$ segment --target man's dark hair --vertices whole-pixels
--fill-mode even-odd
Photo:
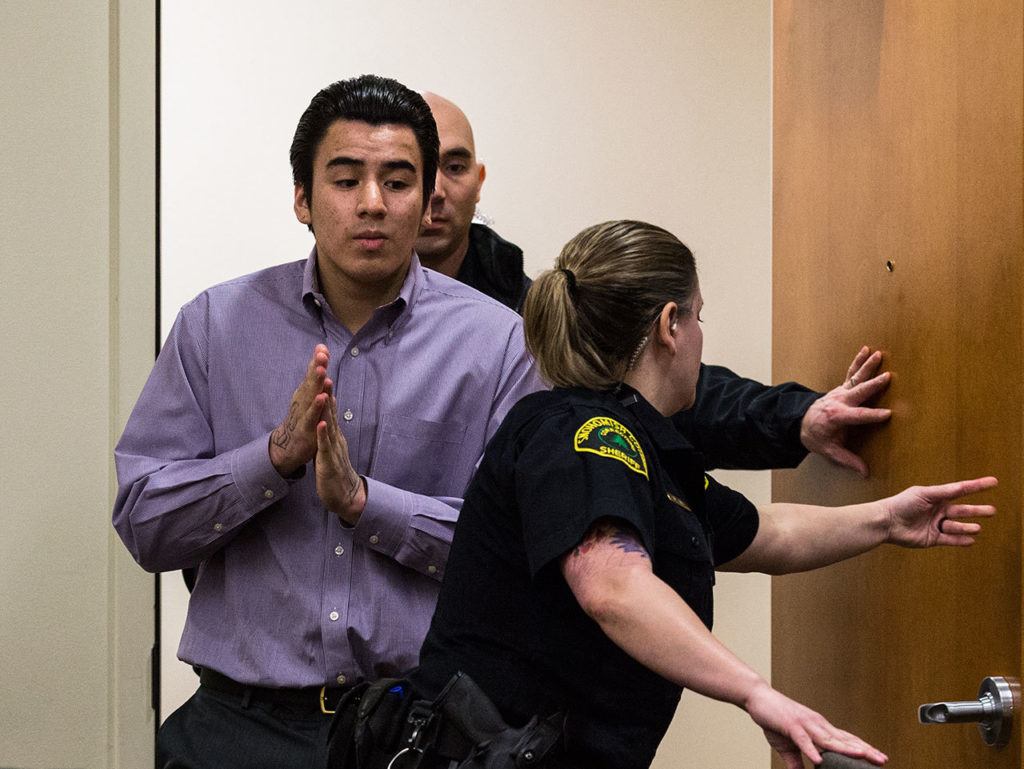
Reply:
[[[422,156],[423,172],[423,204],[425,208],[434,189],[439,156],[439,139],[435,121],[429,107],[421,96],[395,80],[374,75],[364,75],[336,82],[321,90],[312,100],[300,119],[296,129],[290,151],[294,183],[302,186],[308,201],[312,197],[313,161],[320,144],[331,125],[338,120],[361,121],[375,126],[386,124],[408,126],[414,133]]]

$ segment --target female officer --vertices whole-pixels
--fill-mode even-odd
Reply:
[[[825,749],[883,764],[886,755],[777,691],[711,635],[714,570],[778,573],[811,569],[857,555],[886,542],[908,547],[969,546],[981,526],[959,519],[994,514],[991,506],[956,504],[958,497],[995,486],[994,478],[912,489],[875,502],[833,509],[773,503],[759,511],[748,501],[704,474],[701,459],[665,418],[692,404],[702,349],[701,297],[692,253],[669,232],[641,222],[613,221],[586,229],[566,245],[555,265],[535,282],[525,304],[526,341],[554,390],[528,396],[513,409],[494,438],[465,497],[438,606],[412,679],[413,689],[434,698],[458,670],[477,683],[510,727],[522,727],[532,716],[565,713],[562,755],[543,765],[617,769],[648,767],[673,715],[683,686],[744,708],[791,769],[802,767],[801,752],[818,764]]]

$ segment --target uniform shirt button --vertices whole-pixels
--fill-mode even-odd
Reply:
[[[352,421],[354,415],[352,411],[348,409],[342,414],[345,421]]]
[[[274,496],[274,491],[270,489],[266,489],[264,492],[264,497],[267,499],[272,499]]]
[[[380,540],[378,535],[374,534],[369,537],[369,542],[374,545],[378,544]]]
[[[344,554],[344,550],[343,546],[339,545],[335,548],[334,552],[338,556],[340,556]]]
[[[213,525],[213,528],[215,532],[221,532],[224,528],[223,524],[218,522]]]
[[[691,538],[691,545],[695,548],[699,547],[699,542],[698,538],[695,536]]]
[[[428,565],[427,569],[428,573],[432,575],[437,573],[437,568],[436,566],[431,564],[432,565]]]
[[[337,611],[334,611],[330,612],[329,617],[331,621],[336,621],[338,620],[340,615]]]
[[[336,679],[338,685],[343,685],[346,683],[347,679],[345,675],[343,674],[339,674]]]
[[[357,357],[360,353],[360,349],[356,346],[351,348],[350,353],[351,357]]]

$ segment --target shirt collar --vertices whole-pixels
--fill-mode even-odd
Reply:
[[[615,392],[615,396],[621,405],[630,411],[642,425],[649,436],[661,450],[682,450],[695,451],[691,443],[682,435],[669,418],[664,416],[647,401],[637,390],[626,384],[622,383]]]
[[[418,256],[414,251],[411,258],[406,277],[396,298],[391,302],[377,309],[373,318],[382,320],[387,325],[389,337],[404,324],[409,315],[408,311],[416,301],[422,287],[422,270]],[[315,245],[306,260],[303,273],[301,301],[311,311],[319,313],[327,302],[320,287],[317,266],[317,250]]]

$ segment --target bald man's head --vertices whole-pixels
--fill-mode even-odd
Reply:
[[[477,162],[472,128],[466,116],[458,106],[443,97],[427,92],[423,96],[434,116],[440,140],[440,161],[438,167],[435,189],[430,201],[431,224],[423,228],[416,242],[416,249],[424,265],[455,277],[469,247],[470,226],[486,173],[485,167]]]

